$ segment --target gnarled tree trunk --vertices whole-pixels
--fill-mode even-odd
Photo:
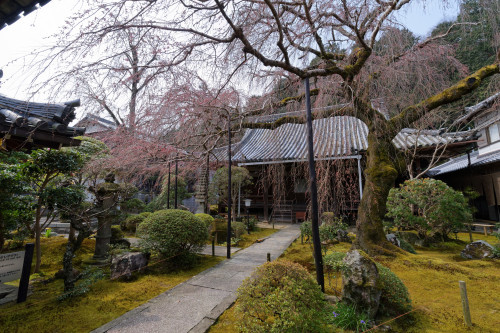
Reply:
[[[371,129],[368,135],[369,146],[367,152],[367,166],[364,172],[365,176],[365,183],[363,191],[363,196],[358,211],[358,218],[356,223],[357,235],[355,246],[371,254],[378,253],[388,253],[396,250],[395,246],[388,242],[383,231],[382,221],[386,212],[386,202],[390,189],[394,186],[398,173],[395,160],[390,157],[395,156],[392,144],[391,139],[386,136],[377,136]]]

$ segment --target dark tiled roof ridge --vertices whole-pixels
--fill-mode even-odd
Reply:
[[[19,19],[27,15],[42,6],[46,5],[46,4],[52,0],[25,0],[21,1],[17,0],[0,0],[0,30],[6,26],[12,24]]]

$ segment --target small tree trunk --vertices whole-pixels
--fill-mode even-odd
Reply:
[[[38,202],[35,219],[36,219],[35,224],[35,241],[36,259],[36,263],[34,273],[39,273],[40,271],[41,259],[41,227],[40,223],[41,217],[41,210],[42,200],[40,199],[39,198]]]
[[[371,130],[368,136],[369,145],[367,153],[367,166],[364,172],[365,176],[365,183],[363,191],[363,196],[358,211],[358,217],[356,225],[357,234],[355,246],[370,254],[379,253],[387,253],[387,250],[393,251],[397,248],[387,241],[383,229],[382,221],[386,213],[386,202],[390,189],[393,187],[398,174],[395,164],[391,158],[393,149],[390,139],[378,137],[376,137]]]
[[[73,275],[73,268],[72,261],[74,254],[76,250],[74,246],[74,242],[69,239],[66,248],[66,250],[63,256],[63,265],[64,287],[64,291],[67,292],[73,289],[75,282],[75,278]]]
[[[74,231],[78,229],[78,236],[75,238],[73,233],[73,239],[68,239],[66,250],[63,256],[63,265],[64,287],[65,292],[71,291],[74,287],[75,283],[79,277],[73,275],[73,266],[72,261],[75,253],[81,246],[84,239],[90,235],[90,229],[83,224],[84,223],[77,224],[78,222],[74,216],[71,220],[71,227]]]

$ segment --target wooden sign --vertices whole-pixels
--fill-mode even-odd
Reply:
[[[15,252],[3,254],[0,254],[0,283],[3,283],[19,279],[21,278],[23,268],[23,264],[25,255],[25,251],[18,251],[20,252]]]

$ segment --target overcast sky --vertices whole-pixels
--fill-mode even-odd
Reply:
[[[0,67],[4,72],[0,93],[17,98],[26,98],[24,89],[19,86],[23,83],[10,77],[26,77],[26,68],[20,63],[10,64],[14,60],[19,59],[40,47],[51,45],[53,40],[49,37],[57,32],[70,14],[78,11],[81,5],[79,0],[52,0],[48,4],[19,20],[12,25],[0,30],[0,44],[2,48],[0,55]],[[444,20],[450,20],[456,18],[458,11],[458,4],[454,3],[444,8],[441,0],[429,0],[424,9],[421,1],[417,1],[400,14],[401,19],[409,29],[418,35],[425,36],[431,31],[433,27]]]

